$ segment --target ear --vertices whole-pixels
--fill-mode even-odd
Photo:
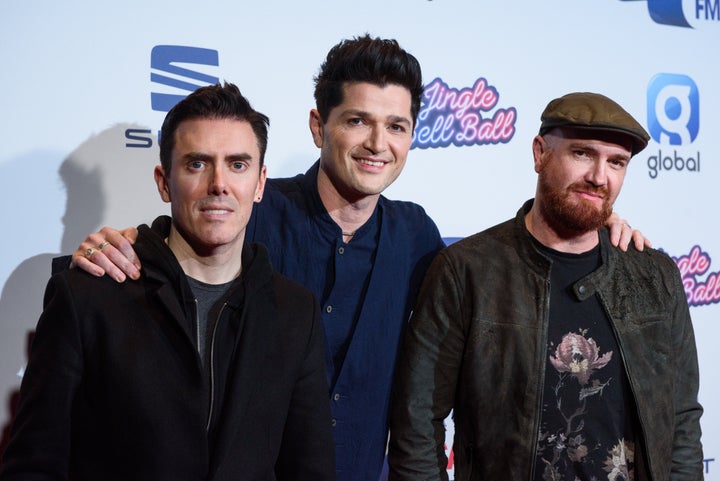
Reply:
[[[537,174],[542,170],[545,158],[545,153],[547,152],[548,148],[547,144],[541,135],[537,135],[533,140],[532,147],[534,162],[534,169]]]
[[[317,148],[322,148],[323,144],[323,123],[320,115],[317,109],[311,109],[309,116],[309,125],[312,136],[315,144]]]
[[[170,192],[169,187],[169,180],[166,175],[162,166],[159,165],[154,168],[154,178],[157,185],[158,191],[163,201],[167,203],[171,202]]]
[[[266,182],[266,165],[263,165],[260,174],[257,186],[256,188],[254,202],[259,203],[262,199]]]

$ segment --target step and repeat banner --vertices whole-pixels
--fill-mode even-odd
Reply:
[[[157,134],[167,109],[198,86],[225,80],[236,83],[257,109],[271,118],[267,163],[269,176],[279,177],[304,172],[318,157],[308,127],[308,112],[313,106],[313,79],[328,50],[340,40],[364,34],[395,38],[421,61],[426,89],[412,150],[403,174],[385,193],[390,198],[412,200],[424,206],[446,238],[462,238],[511,217],[536,188],[530,144],[538,129],[540,113],[549,100],[572,91],[595,91],[615,99],[645,125],[652,138],[647,149],[633,158],[616,210],[658,247],[673,257],[681,270],[697,338],[700,366],[705,480],[720,478],[720,376],[715,356],[720,338],[720,257],[720,222],[714,200],[720,186],[720,85],[720,0],[516,0],[408,0],[343,3],[310,0],[290,2],[138,2],[0,2],[0,143],[0,428],[4,445],[53,256],[71,252],[86,235],[105,225],[124,227],[145,222],[168,210],[157,195],[152,172],[158,160]],[[452,425],[448,423],[448,454],[452,444]]]

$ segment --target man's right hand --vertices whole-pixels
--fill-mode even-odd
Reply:
[[[127,276],[134,280],[139,278],[141,265],[132,247],[138,235],[137,228],[129,227],[121,231],[116,230],[106,226],[96,233],[90,234],[80,245],[72,256],[71,268],[78,267],[91,274],[100,277],[107,274],[118,282],[124,282]]]

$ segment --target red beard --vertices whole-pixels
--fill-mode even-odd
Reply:
[[[604,187],[595,187],[584,182],[577,182],[564,189],[557,189],[551,186],[545,175],[541,172],[539,176],[539,192],[542,198],[542,202],[539,207],[544,219],[560,237],[567,238],[597,230],[604,226],[612,211],[612,206],[608,199],[608,190]],[[591,192],[603,195],[603,201],[600,209],[588,201],[581,199],[577,202],[570,202],[570,193],[577,190]]]

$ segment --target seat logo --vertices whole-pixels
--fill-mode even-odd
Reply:
[[[151,50],[151,80],[157,87],[164,88],[169,87],[173,90],[163,92],[159,91],[151,91],[151,107],[153,111],[167,112],[176,104],[186,96],[200,87],[217,83],[218,77],[207,72],[208,67],[219,67],[219,61],[218,50],[185,46],[165,45],[158,45]],[[195,70],[196,66],[206,67],[203,72],[199,69]]]

